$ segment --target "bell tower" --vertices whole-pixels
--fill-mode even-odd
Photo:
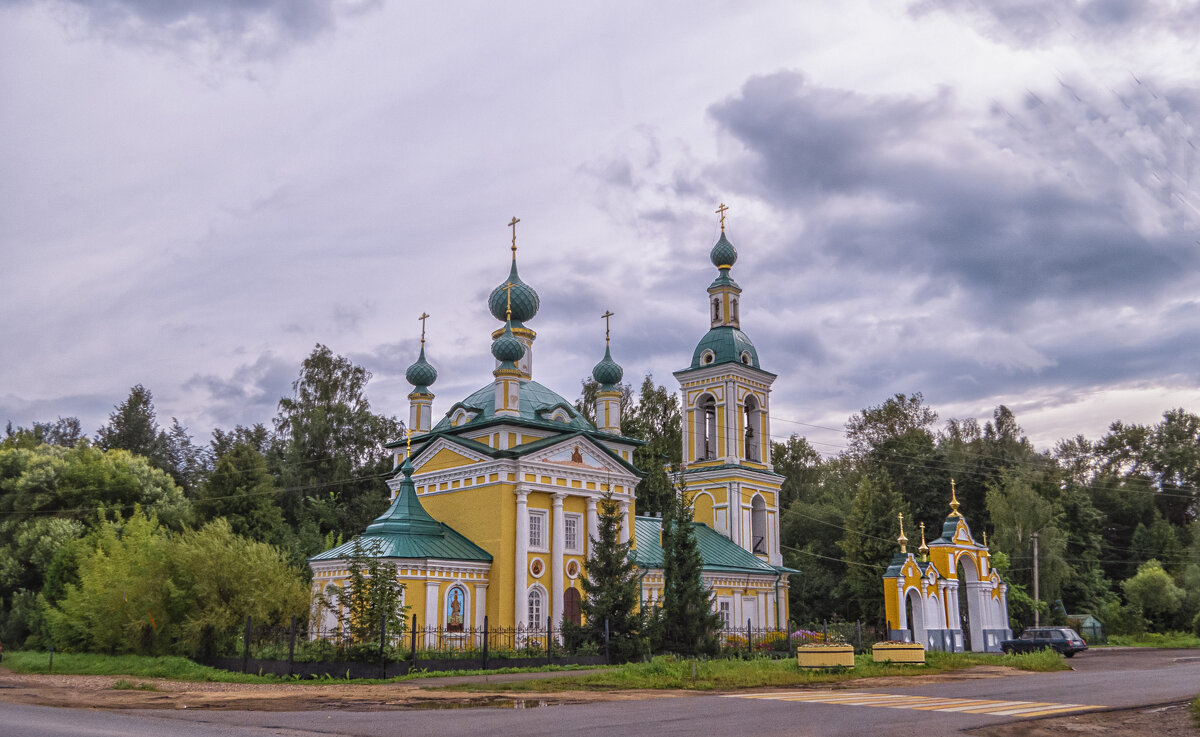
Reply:
[[[695,348],[690,366],[673,374],[680,383],[683,418],[682,438],[685,469],[676,479],[693,501],[696,521],[705,523],[772,565],[783,565],[779,547],[779,491],[783,478],[772,470],[770,447],[770,390],[776,375],[762,369],[756,348],[740,326],[741,288],[729,274],[739,255],[725,234],[725,204],[717,211],[721,218],[721,234],[709,255],[719,274],[707,289],[710,328]]]

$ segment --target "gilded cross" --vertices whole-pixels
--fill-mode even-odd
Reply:
[[[720,216],[720,222],[722,233],[726,232],[725,231],[725,212],[729,209],[728,206],[723,203],[722,202],[716,211]]]
[[[512,242],[511,249],[515,260],[516,249],[517,251],[516,240],[516,225],[521,221],[516,217],[514,215],[508,226],[512,228]]]
[[[610,332],[610,324],[609,319],[616,313],[612,313],[611,310],[606,310],[606,312],[602,315],[602,319],[605,319],[606,323],[606,346],[609,342]]]
[[[514,285],[511,281],[508,281],[503,285],[506,292],[506,319],[511,322],[511,290]],[[514,246],[514,255],[515,253],[515,244]]]
[[[411,456],[411,441],[412,431],[410,427],[406,431],[406,460]]]
[[[421,342],[422,348],[425,341],[425,337],[426,319],[430,317],[428,314],[423,312],[419,319],[422,323],[421,336]]]

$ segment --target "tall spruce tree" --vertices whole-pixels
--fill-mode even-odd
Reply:
[[[684,487],[667,505],[662,518],[662,541],[664,580],[663,603],[661,617],[662,647],[671,652],[688,655],[717,652],[717,633],[724,624],[720,616],[714,611],[712,594],[704,585],[702,578],[703,562],[694,532],[693,511]],[[683,476],[680,472],[681,485]]]
[[[592,546],[585,573],[581,580],[584,598],[580,605],[584,616],[581,635],[583,640],[603,648],[606,622],[610,640],[610,653],[614,662],[626,662],[645,652],[644,620],[639,610],[639,582],[631,554],[632,542],[620,543],[620,533],[622,522],[620,509],[609,492],[599,504],[598,537]]]

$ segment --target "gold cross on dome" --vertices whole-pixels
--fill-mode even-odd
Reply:
[[[725,212],[729,209],[728,206],[723,203],[721,203],[716,211],[720,216],[720,222],[722,233],[726,232],[725,231]]]
[[[602,319],[605,319],[606,323],[606,346],[609,342],[610,334],[610,324],[609,319],[616,314],[610,311],[612,310],[606,310],[606,312],[602,315]]]
[[[516,225],[521,221],[516,217],[514,215],[508,226],[512,228],[512,243],[511,248],[513,255],[514,260],[517,249],[516,240]]]
[[[406,431],[406,461],[411,455],[411,441],[412,431],[409,427]]]
[[[422,323],[421,336],[421,345],[423,346],[425,341],[425,337],[426,319],[431,316],[423,312],[419,319]]]

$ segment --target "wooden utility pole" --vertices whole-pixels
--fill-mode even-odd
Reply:
[[[1033,595],[1035,607],[1034,614],[1035,619],[1034,623],[1035,627],[1040,627],[1040,609],[1039,586],[1039,564],[1038,541],[1038,533],[1032,533],[1033,551]]]

